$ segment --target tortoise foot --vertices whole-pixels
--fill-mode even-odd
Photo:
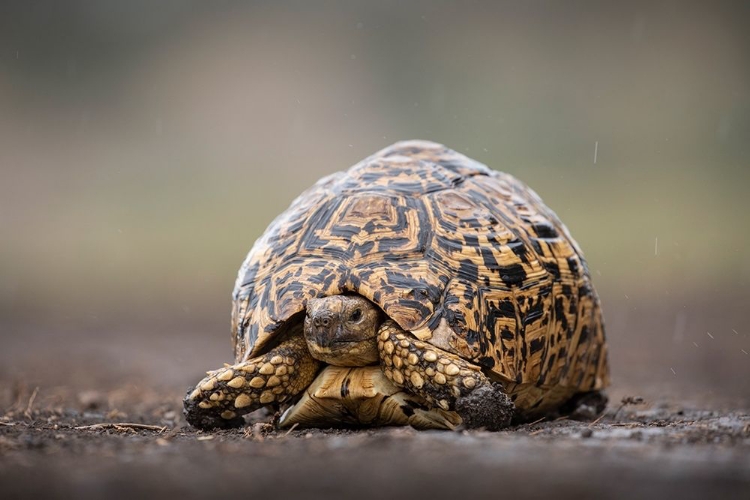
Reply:
[[[198,385],[187,394],[184,401],[184,412],[187,422],[201,429],[234,427],[242,424],[242,415],[249,413],[267,405],[286,402],[307,387],[315,377],[320,365],[308,352],[304,338],[297,336],[284,342],[264,355],[210,372]]]
[[[593,391],[576,394],[562,407],[560,413],[568,415],[571,420],[580,420],[584,421],[596,419],[606,408],[608,402],[608,398],[602,391]]]
[[[241,416],[227,419],[205,412],[198,406],[198,401],[192,401],[186,398],[184,405],[183,413],[189,425],[201,430],[220,429],[229,429],[243,426],[245,422]]]

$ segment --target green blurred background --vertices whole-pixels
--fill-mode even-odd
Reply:
[[[0,238],[0,377],[94,386],[134,379],[184,388],[202,371],[230,358],[229,327],[230,292],[241,260],[265,227],[299,193],[323,175],[343,169],[398,139],[432,139],[524,180],[560,215],[584,250],[605,306],[616,393],[671,392],[750,400],[750,342],[748,322],[750,171],[750,9],[747,2],[318,2],[80,1],[58,2],[4,2],[0,4]]]

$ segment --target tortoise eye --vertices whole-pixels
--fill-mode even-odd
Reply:
[[[349,320],[355,322],[360,320],[362,316],[362,312],[361,309],[355,309],[352,313]]]

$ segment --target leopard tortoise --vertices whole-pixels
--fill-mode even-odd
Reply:
[[[210,372],[184,399],[186,421],[199,428],[241,426],[242,415],[264,407],[282,410],[280,426],[353,426],[410,425],[419,428],[483,427],[493,429],[560,410],[593,396],[599,412],[603,409],[601,391],[609,382],[607,350],[600,304],[581,251],[559,219],[530,188],[510,175],[498,172],[441,145],[425,141],[405,141],[394,144],[346,170],[324,178],[302,194],[267,229],[255,243],[239,271],[233,294],[232,331],[236,363]]]

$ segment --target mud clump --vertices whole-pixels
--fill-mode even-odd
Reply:
[[[463,423],[467,428],[482,428],[493,431],[499,430],[509,426],[516,412],[514,404],[508,396],[503,393],[502,388],[499,384],[495,383],[491,386],[481,386],[468,395],[460,398],[456,402],[456,411],[462,417]]]

